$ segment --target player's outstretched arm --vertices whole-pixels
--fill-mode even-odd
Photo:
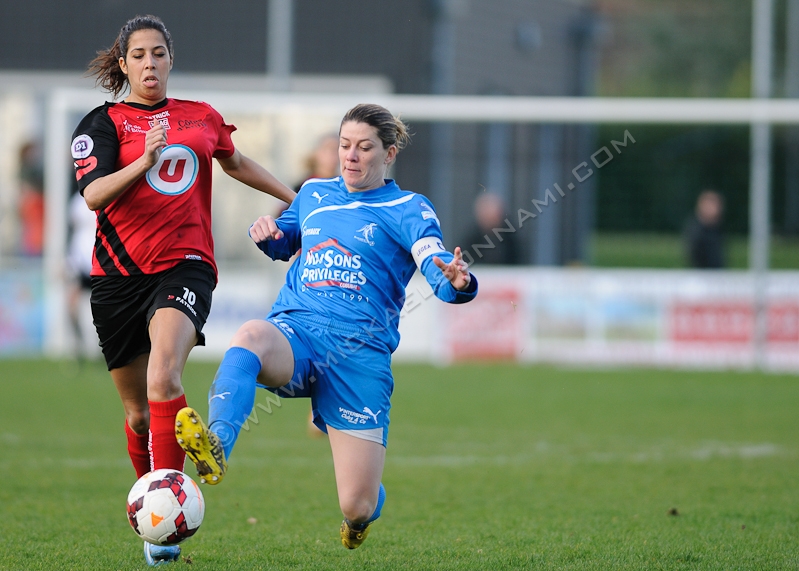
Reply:
[[[471,275],[468,270],[468,264],[462,258],[462,252],[460,247],[456,247],[453,253],[453,258],[451,262],[446,263],[437,256],[433,256],[433,261],[456,290],[461,291],[465,291],[469,286],[471,282]]]
[[[296,196],[296,193],[281,182],[273,175],[258,163],[242,154],[236,149],[231,157],[223,159],[218,159],[219,164],[229,176],[259,191],[269,194],[290,204]]]
[[[291,225],[285,221],[285,214],[280,218],[283,229],[271,215],[260,216],[250,227],[249,234],[256,246],[265,254],[273,260],[289,261],[296,252],[300,246],[298,232],[293,231]]]

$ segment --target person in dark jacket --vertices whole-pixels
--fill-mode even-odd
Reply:
[[[725,266],[724,238],[722,233],[721,226],[723,211],[723,198],[719,193],[713,190],[705,190],[698,197],[694,215],[687,222],[685,232],[685,238],[688,261],[691,267],[702,269],[719,269]]]

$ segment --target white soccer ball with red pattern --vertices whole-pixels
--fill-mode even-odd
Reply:
[[[205,508],[204,498],[197,484],[185,473],[172,469],[160,469],[145,474],[135,483],[128,494],[127,505],[127,513],[130,524],[136,533],[146,541],[159,545],[176,545],[196,533],[203,520]]]

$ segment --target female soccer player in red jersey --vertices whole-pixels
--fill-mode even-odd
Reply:
[[[187,404],[180,378],[192,346],[205,344],[202,329],[210,310],[211,297],[217,278],[211,231],[211,189],[212,157],[228,175],[251,187],[290,203],[296,194],[253,160],[241,155],[230,138],[235,127],[225,124],[219,113],[206,103],[167,98],[167,83],[173,63],[173,41],[161,19],[150,15],[133,17],[122,28],[112,48],[99,52],[89,69],[115,98],[130,88],[123,100],[96,108],[82,119],[74,134],[71,148],[79,188],[89,208],[97,214],[97,229],[92,271],[92,310],[103,353],[125,410],[128,451],[138,476],[159,468],[183,469],[184,455],[174,436],[175,414]],[[178,559],[179,548],[162,549],[145,543],[145,553],[149,563]]]

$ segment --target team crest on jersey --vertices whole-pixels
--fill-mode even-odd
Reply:
[[[358,230],[356,232],[355,238],[360,241],[366,243],[371,246],[374,246],[374,232],[377,227],[377,223],[368,223]]]
[[[198,159],[193,150],[185,145],[167,145],[163,150],[159,160],[146,174],[146,179],[150,186],[159,193],[171,196],[179,195],[187,191],[196,181],[199,165]]]

